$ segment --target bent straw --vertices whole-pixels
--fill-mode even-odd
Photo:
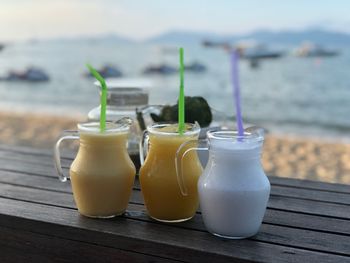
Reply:
[[[182,47],[179,49],[180,61],[180,86],[178,102],[178,131],[180,135],[183,135],[185,128],[185,107],[184,88],[184,50]]]
[[[236,111],[236,122],[238,133],[238,135],[240,138],[244,136],[244,131],[242,118],[241,109],[240,87],[239,82],[238,65],[239,55],[237,51],[233,50],[231,53],[232,78],[233,90],[234,99]]]
[[[100,82],[101,86],[101,95],[100,102],[101,106],[100,115],[100,132],[104,132],[106,128],[106,114],[107,94],[107,88],[106,83],[104,79],[90,64],[86,64],[87,67],[92,75]]]

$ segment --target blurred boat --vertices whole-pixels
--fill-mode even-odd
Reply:
[[[294,54],[299,57],[327,57],[336,56],[340,54],[341,53],[337,50],[328,49],[316,44],[308,42],[306,42],[302,44],[295,50]]]
[[[272,59],[279,58],[283,56],[283,52],[276,51],[260,50],[250,50],[247,52],[243,53],[242,58],[247,59],[255,60],[262,59]]]
[[[227,42],[216,42],[208,40],[203,40],[202,42],[202,46],[207,47],[217,47],[221,48],[224,47],[229,46],[229,43]]]
[[[165,64],[162,64],[158,65],[152,65],[148,66],[143,70],[143,74],[155,74],[168,75],[173,74],[177,72],[177,69],[174,67]]]
[[[31,67],[23,71],[12,71],[8,72],[8,75],[2,78],[0,78],[0,80],[7,81],[19,81],[38,82],[42,82],[49,81],[50,79],[47,73],[39,68]]]
[[[0,51],[4,49],[5,45],[4,44],[0,44]]]
[[[232,48],[238,51],[242,59],[256,60],[263,59],[273,59],[278,58],[284,55],[284,52],[277,50],[272,50],[268,48],[264,45],[260,44],[253,40],[246,40],[237,42],[235,45],[231,45],[227,42],[218,42],[208,41],[206,40],[202,42],[202,45],[208,47],[217,47],[222,48],[227,51],[231,52]]]
[[[240,57],[244,59],[254,60],[265,59],[274,59],[282,57],[284,54],[284,52],[277,50],[272,50],[266,47],[265,45],[261,44],[256,44],[252,45],[248,45],[244,46],[241,45],[237,45],[236,48],[240,54]]]
[[[161,64],[159,65],[151,65],[147,67],[143,70],[143,74],[153,74],[168,75],[173,74],[178,72],[178,69],[172,66],[170,66],[165,64]],[[198,62],[192,62],[191,64],[187,65],[184,66],[184,68],[187,72],[191,72],[198,73],[204,72],[207,70],[206,66]]]
[[[177,54],[179,52],[179,48],[177,46],[166,45],[158,47],[158,51],[163,54]]]
[[[118,78],[123,76],[123,73],[117,67],[109,65],[105,65],[99,70],[97,70],[103,78]],[[86,73],[85,76],[89,77],[93,77],[90,72],[88,73]]]
[[[206,66],[198,62],[194,62],[188,65],[185,65],[184,69],[187,71],[192,72],[198,73],[205,72],[207,70]]]

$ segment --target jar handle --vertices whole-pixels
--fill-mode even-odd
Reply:
[[[63,140],[72,140],[79,139],[79,135],[78,131],[64,131],[63,134],[58,140],[55,145],[54,150],[54,161],[56,170],[60,181],[62,182],[66,182],[69,177],[65,175],[62,169],[61,163],[61,159],[60,148],[59,150],[60,145]]]
[[[139,126],[142,131],[147,129],[146,124],[144,116],[146,115],[150,115],[153,113],[158,113],[162,110],[160,109],[164,106],[158,105],[148,105],[141,108],[136,108],[136,118],[138,122]]]
[[[149,132],[146,130],[145,130],[142,135],[142,137],[139,144],[139,151],[140,161],[141,167],[144,164],[145,158],[146,157],[148,152],[149,138]],[[145,146],[146,144],[146,148]]]
[[[175,165],[178,184],[180,188],[181,192],[183,196],[187,196],[189,194],[188,193],[184,178],[183,165],[183,160],[186,155],[190,152],[195,150],[198,151],[207,151],[209,150],[208,145],[208,141],[205,139],[201,140],[193,140],[185,142],[181,144],[176,153],[175,160]],[[187,148],[184,152],[184,148],[191,144],[195,144],[198,146],[194,147]],[[199,146],[199,144],[202,144],[206,146]]]

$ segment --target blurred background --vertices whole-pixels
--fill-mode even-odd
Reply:
[[[178,47],[183,46],[185,50],[185,93],[191,96],[203,96],[220,116],[225,115],[225,125],[234,127],[234,109],[230,71],[229,51],[234,49],[240,52],[239,68],[241,85],[243,117],[246,123],[252,123],[264,127],[267,131],[263,162],[266,172],[273,175],[333,182],[350,183],[350,79],[348,71],[350,66],[350,2],[344,0],[324,1],[286,1],[268,0],[263,3],[257,0],[233,1],[227,0],[207,1],[203,0],[169,1],[151,0],[147,1],[125,0],[1,0],[0,8],[0,143],[51,149],[62,130],[75,128],[77,122],[86,120],[89,111],[99,105],[99,92],[92,78],[88,76],[85,65],[88,61],[107,76],[120,79],[129,78],[146,80],[150,105],[175,104],[177,99],[179,83],[178,72]]]

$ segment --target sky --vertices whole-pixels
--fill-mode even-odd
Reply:
[[[102,34],[116,33],[135,40],[142,40],[170,30],[178,30],[212,32],[220,34],[235,34],[249,32],[260,29],[277,31],[286,29],[297,30],[314,27],[350,33],[350,1],[345,0],[196,0],[62,0],[0,0],[0,41],[34,39],[32,38],[46,39],[58,37],[90,36]]]

